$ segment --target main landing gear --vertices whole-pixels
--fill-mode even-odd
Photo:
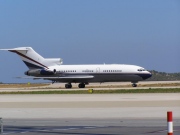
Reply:
[[[68,88],[66,89],[71,88],[72,88],[72,84],[71,83],[67,83],[66,85],[65,83],[65,88]]]
[[[85,88],[85,83],[81,83],[77,86],[80,88]]]
[[[65,83],[65,88],[68,89],[72,88],[72,84],[71,83],[67,83],[66,85]],[[85,88],[85,83],[81,83],[77,86],[80,88]]]

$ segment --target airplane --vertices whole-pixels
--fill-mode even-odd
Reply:
[[[29,69],[29,70],[24,73],[24,74],[28,76],[21,78],[42,79],[46,80],[50,80],[53,82],[51,83],[57,82],[66,83],[64,88],[72,88],[72,83],[79,83],[78,87],[81,88],[85,88],[85,85],[89,85],[87,84],[91,83],[100,82],[98,83],[110,82],[131,82],[133,87],[137,87],[137,83],[140,81],[146,80],[152,76],[152,74],[144,68],[139,66],[134,65],[116,64],[104,64],[82,65],[63,65],[63,62],[61,58],[44,58],[30,47],[17,47],[19,48],[7,49],[0,49],[1,50],[6,50],[15,53],[20,56],[20,57]]]

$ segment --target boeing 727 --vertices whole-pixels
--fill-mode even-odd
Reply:
[[[137,86],[138,81],[142,81],[151,77],[151,73],[142,67],[134,65],[114,64],[110,64],[88,65],[65,65],[61,64],[63,63],[61,58],[44,58],[36,52],[30,47],[17,47],[19,48],[7,49],[0,49],[2,50],[6,50],[17,54],[27,66],[30,69],[24,73],[29,77],[23,77],[26,78],[39,79],[50,80],[53,82],[61,82],[66,83],[64,88],[72,88],[72,83],[79,83],[79,88],[85,88],[85,85],[91,83],[97,82],[101,83],[108,82],[131,82],[133,87]]]

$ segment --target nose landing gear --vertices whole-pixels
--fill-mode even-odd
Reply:
[[[132,87],[137,87],[137,84],[136,83],[132,83]]]

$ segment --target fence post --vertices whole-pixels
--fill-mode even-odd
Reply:
[[[173,135],[173,116],[172,111],[168,112],[167,113],[167,120],[168,130],[168,134],[166,135]]]

